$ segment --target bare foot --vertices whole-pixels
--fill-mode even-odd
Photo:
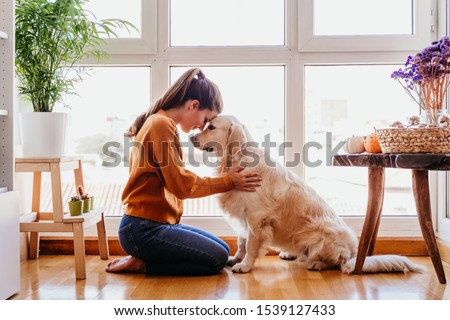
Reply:
[[[114,260],[109,263],[107,268],[106,269],[107,272],[116,273],[145,273],[145,265],[144,261],[138,258],[131,256],[126,256],[128,257],[114,259]]]

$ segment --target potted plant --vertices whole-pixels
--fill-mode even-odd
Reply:
[[[84,189],[82,185],[78,186],[78,193],[83,202],[83,213],[85,213],[89,212],[92,208],[92,197],[88,194],[84,192]]]
[[[31,103],[34,112],[25,112],[21,113],[23,147],[25,156],[60,156],[64,154],[64,143],[67,113],[52,112],[56,102],[61,101],[64,95],[73,93],[74,85],[83,79],[85,68],[75,67],[75,63],[81,59],[94,56],[99,61],[109,56],[101,47],[104,41],[102,36],[110,37],[115,35],[114,28],[135,28],[132,24],[124,20],[118,19],[97,20],[94,15],[82,7],[89,0],[16,0],[15,33],[15,52],[16,74],[20,82],[18,89],[21,96]],[[37,141],[38,137],[42,138],[42,145]],[[57,125],[52,122],[54,118],[58,119]]]
[[[82,214],[83,212],[83,200],[77,194],[76,196],[72,196],[70,201],[68,202],[70,215],[73,216],[77,216]]]

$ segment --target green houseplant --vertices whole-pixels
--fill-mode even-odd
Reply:
[[[84,68],[76,67],[75,63],[81,59],[94,56],[99,61],[109,56],[101,47],[104,42],[104,38],[116,36],[114,31],[118,28],[135,28],[131,23],[120,19],[111,19],[97,20],[95,16],[83,6],[89,0],[16,0],[15,34],[16,74],[20,82],[18,87],[20,96],[31,103],[34,113],[44,113],[45,120],[30,119],[31,122],[23,123],[25,121],[22,116],[22,128],[34,127],[35,132],[31,134],[31,147],[35,147],[30,155],[42,156],[47,154],[36,146],[36,134],[43,134],[46,128],[52,128],[52,132],[42,139],[46,141],[51,138],[64,136],[66,133],[55,133],[55,126],[47,122],[48,114],[52,112],[56,102],[61,101],[64,95],[73,93],[74,85],[85,76]],[[26,142],[26,137],[22,136],[25,156]],[[52,142],[49,147],[55,147],[58,142]],[[66,122],[60,126],[65,130]],[[55,150],[50,152],[59,153]]]
[[[99,60],[108,56],[106,52],[101,49],[104,34],[108,37],[116,36],[114,29],[134,27],[129,22],[119,19],[96,20],[94,15],[82,7],[88,0],[16,0],[15,38],[16,42],[16,73],[20,80],[19,92],[31,101],[34,111],[41,112],[51,112],[56,102],[60,100],[64,94],[71,92],[75,83],[82,79],[83,69],[74,67],[75,62],[92,55]]]

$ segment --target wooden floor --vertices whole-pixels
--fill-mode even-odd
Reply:
[[[272,300],[285,299],[326,300],[330,299],[337,300],[357,299],[384,300],[450,299],[450,285],[439,284],[429,257],[411,257],[412,261],[424,265],[428,271],[423,274],[369,274],[361,276],[343,274],[337,270],[315,272],[306,270],[301,262],[280,260],[277,256],[267,256],[258,260],[252,272],[245,274],[235,274],[228,268],[217,275],[204,277],[167,277],[136,274],[111,274],[104,271],[108,261],[100,260],[98,256],[87,256],[87,280],[75,280],[73,256],[64,255],[58,256],[42,256],[36,260],[27,260],[21,264],[21,291],[10,299],[54,300],[59,299],[71,300],[76,299],[123,299],[148,300],[171,299],[184,300],[251,299]],[[450,280],[450,264],[444,263],[447,279]]]

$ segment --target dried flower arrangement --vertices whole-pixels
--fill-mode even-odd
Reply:
[[[443,108],[446,92],[449,86],[450,80],[450,39],[447,35],[419,52],[414,56],[409,56],[406,61],[405,67],[398,70],[392,73],[391,77],[399,82],[414,101],[424,110],[439,110]]]

